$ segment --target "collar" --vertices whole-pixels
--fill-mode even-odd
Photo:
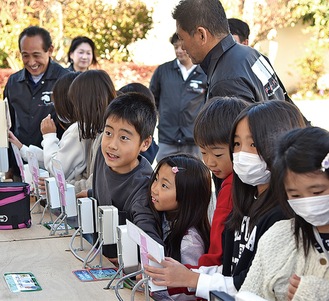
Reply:
[[[221,40],[220,39],[219,43],[210,50],[203,61],[202,61],[200,65],[203,70],[208,76],[209,77],[213,72],[217,64],[216,63],[221,56],[229,49],[235,45],[237,44],[232,35],[230,34],[229,34]]]
[[[182,65],[178,59],[176,61],[179,68],[181,72],[182,76],[185,82],[189,76],[194,70],[194,69],[198,66],[193,64],[190,69],[187,70],[187,69],[183,64]]]
[[[30,79],[28,78],[30,77],[32,78],[31,74],[28,72],[26,68],[24,68],[21,73],[17,80],[19,82],[25,81]],[[42,77],[43,78],[51,79],[51,72],[48,72],[51,67],[54,63],[51,58],[49,58],[49,62],[47,68]]]
[[[182,64],[181,63],[177,58],[176,60],[177,64],[180,69],[184,68],[187,72],[189,72],[193,70],[197,65],[195,65],[193,64],[190,69],[186,70],[188,69]]]

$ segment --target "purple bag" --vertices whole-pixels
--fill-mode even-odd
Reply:
[[[26,183],[18,182],[0,182],[0,230],[8,230],[13,229],[28,228],[31,226],[30,203],[30,185]]]

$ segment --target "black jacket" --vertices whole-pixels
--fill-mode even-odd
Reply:
[[[7,97],[10,111],[12,125],[11,129],[17,138],[24,144],[28,146],[31,144],[41,147],[42,135],[40,129],[40,123],[48,114],[52,114],[52,118],[56,120],[54,106],[51,100],[52,91],[54,84],[58,78],[69,72],[58,64],[51,60],[50,60],[47,70],[35,88],[30,82],[29,76],[25,68],[15,73],[10,76],[4,90],[4,97]],[[64,132],[58,127],[60,136]]]
[[[154,95],[159,114],[158,132],[159,142],[169,144],[180,144],[185,145],[187,144],[194,145],[193,132],[195,119],[205,101],[206,77],[202,69],[198,66],[193,70],[184,82],[181,72],[176,59],[160,65],[155,71],[151,79],[150,89]]]
[[[250,230],[251,233],[247,239],[248,241],[243,249],[241,241],[235,241],[236,232],[229,230],[227,226],[224,231],[222,239],[223,241],[223,269],[222,274],[225,276],[232,276],[235,288],[239,290],[245,279],[257,250],[259,240],[264,233],[276,222],[280,220],[286,219],[286,217],[279,206],[276,206],[268,212],[260,219],[252,230]],[[241,251],[241,255],[238,261],[232,271],[232,259]],[[245,236],[245,233],[240,234],[240,236]]]
[[[231,33],[222,40],[209,52],[204,60],[200,65],[207,75],[208,92],[207,93],[207,100],[214,96],[234,96],[239,97],[249,102],[259,102],[276,99],[281,100],[285,99],[276,74],[271,66],[263,56],[256,50],[248,46],[246,46],[236,43]]]

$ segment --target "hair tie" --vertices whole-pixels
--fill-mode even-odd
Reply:
[[[321,164],[321,169],[324,173],[329,167],[329,152],[323,160]]]
[[[179,170],[177,166],[173,166],[175,167],[172,167],[172,172],[175,174],[179,172]]]

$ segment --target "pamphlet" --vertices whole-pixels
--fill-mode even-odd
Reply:
[[[158,243],[147,234],[144,231],[128,220],[126,220],[127,226],[128,234],[132,240],[136,242],[140,247],[140,256],[142,265],[147,264],[151,266],[162,267],[158,262],[161,262],[164,258],[164,247]],[[151,292],[168,289],[166,286],[158,286],[154,284],[150,279],[148,282]],[[153,256],[157,262],[152,261],[148,259],[148,254]]]
[[[42,290],[41,286],[40,286],[35,277],[32,273],[28,272],[21,272],[19,273],[6,273],[4,274],[5,280],[9,288],[12,292],[29,292]]]

